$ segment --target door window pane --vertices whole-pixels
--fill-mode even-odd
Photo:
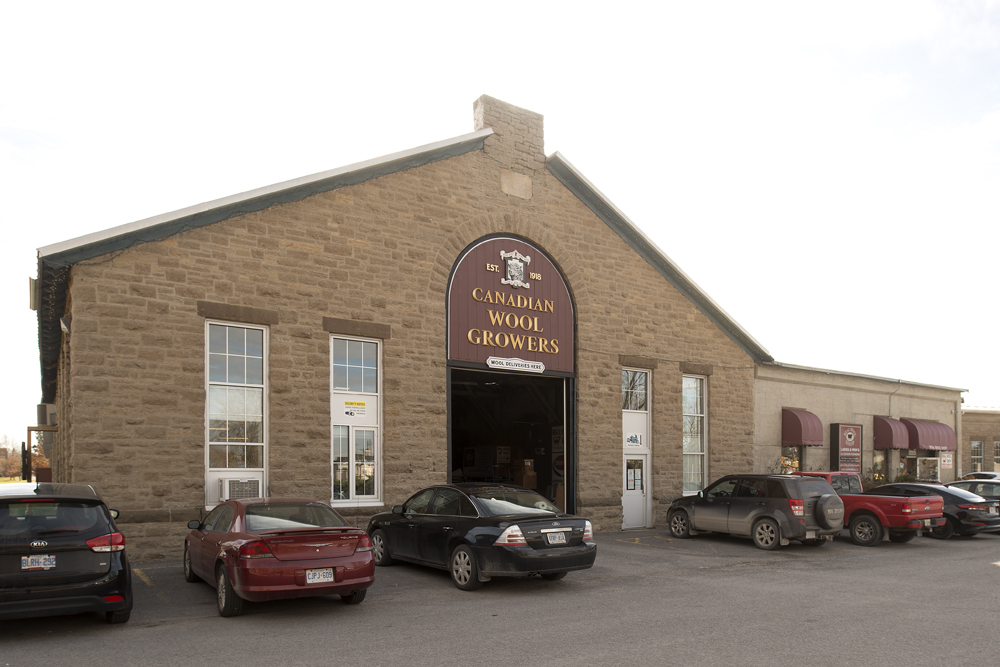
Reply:
[[[647,395],[647,390],[648,372],[623,369],[622,374],[622,410],[629,410],[644,411],[648,410]]]

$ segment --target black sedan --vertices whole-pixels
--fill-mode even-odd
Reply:
[[[1000,479],[993,479],[977,478],[954,482],[946,484],[946,486],[961,489],[980,496],[988,500],[1000,501]]]
[[[874,488],[866,493],[874,495],[890,495],[908,497],[931,495],[941,496],[944,500],[944,515],[946,522],[925,534],[931,537],[945,540],[953,535],[971,536],[981,532],[1000,532],[1000,518],[997,507],[998,503],[960,488],[930,483],[892,483]]]
[[[548,580],[561,580],[569,571],[590,568],[595,563],[597,545],[594,541],[592,523],[585,518],[567,514],[535,491],[506,484],[463,483],[434,486],[419,491],[404,503],[371,518],[367,528],[374,549],[375,565],[386,566],[401,560],[448,570],[456,586],[462,590],[475,590],[495,576],[523,577],[536,574]]]

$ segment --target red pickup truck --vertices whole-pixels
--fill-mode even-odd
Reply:
[[[857,544],[863,546],[874,546],[880,543],[887,532],[890,541],[900,543],[910,541],[923,530],[928,530],[944,522],[943,513],[943,498],[938,496],[904,497],[864,494],[859,474],[845,472],[809,471],[792,473],[798,475],[822,477],[829,481],[844,503],[844,527],[848,528],[851,539]]]

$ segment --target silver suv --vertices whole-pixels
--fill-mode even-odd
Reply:
[[[758,549],[773,550],[793,539],[811,546],[820,546],[842,531],[844,518],[844,504],[830,484],[823,478],[770,474],[749,474],[724,476],[696,495],[680,497],[671,503],[668,512],[668,522],[671,535],[677,538],[686,538],[703,531],[726,533],[751,537]]]

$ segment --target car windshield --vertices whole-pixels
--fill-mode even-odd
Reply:
[[[485,508],[489,515],[498,516],[514,514],[552,514],[563,513],[559,508],[539,494],[531,491],[498,490],[494,491],[485,491],[472,494]]]
[[[247,531],[257,531],[306,528],[317,527],[346,527],[350,525],[331,508],[321,503],[289,503],[264,503],[247,505],[245,512]]]
[[[11,538],[80,533],[107,529],[108,520],[101,506],[77,501],[15,501],[0,502],[0,538]]]

